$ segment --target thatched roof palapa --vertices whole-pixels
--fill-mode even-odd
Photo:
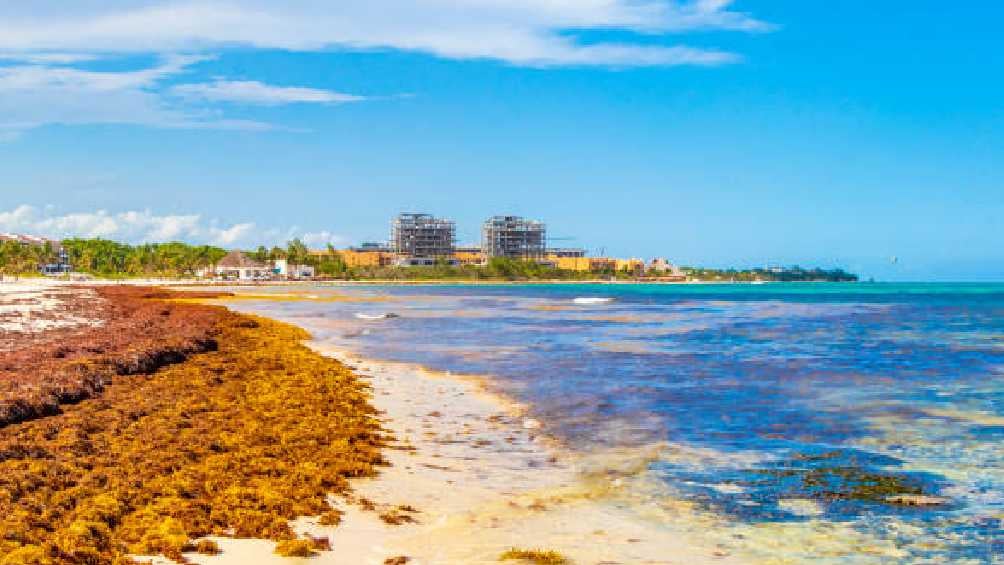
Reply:
[[[265,269],[269,267],[264,263],[256,261],[243,252],[238,250],[231,251],[217,263],[217,267],[237,269],[243,268],[248,269]]]

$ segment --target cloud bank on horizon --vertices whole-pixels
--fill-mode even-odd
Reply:
[[[0,233],[18,233],[56,238],[82,237],[87,238],[104,238],[131,243],[154,243],[170,241],[184,241],[189,243],[208,244],[224,247],[255,247],[259,245],[281,245],[294,238],[300,239],[309,246],[316,247],[344,242],[344,238],[327,231],[305,232],[294,226],[286,229],[259,226],[252,222],[224,224],[214,219],[207,220],[196,214],[158,215],[149,210],[110,213],[104,210],[59,214],[51,207],[40,209],[26,204],[7,211],[0,211]]]
[[[766,32],[773,26],[730,7],[733,0],[347,0],[335,3],[316,0],[293,0],[280,3],[257,0],[78,0],[74,1],[42,0],[0,4],[0,138],[14,139],[21,131],[48,124],[131,124],[156,127],[267,130],[277,126],[259,121],[228,119],[219,105],[341,104],[365,101],[365,96],[313,88],[308,85],[271,85],[259,81],[216,77],[209,81],[165,85],[182,79],[210,53],[234,47],[296,51],[349,50],[400,50],[457,60],[481,59],[528,67],[587,66],[623,67],[732,64],[742,56],[722,50],[684,45],[656,45],[639,40],[589,42],[579,37],[583,31],[620,31],[639,37],[663,39],[672,34],[702,31]],[[93,61],[138,54],[157,55],[163,60],[154,66],[131,70],[86,70]]]

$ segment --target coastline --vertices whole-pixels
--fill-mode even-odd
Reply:
[[[685,531],[673,532],[641,517],[616,499],[621,484],[645,466],[646,452],[576,455],[548,437],[542,423],[527,417],[526,408],[490,391],[483,378],[430,371],[420,366],[371,360],[309,340],[307,332],[288,324],[252,316],[222,309],[224,324],[217,348],[174,357],[168,364],[137,367],[136,372],[101,377],[103,385],[45,413],[0,428],[0,444],[31,450],[0,464],[13,481],[35,480],[39,463],[58,453],[67,474],[92,487],[78,492],[74,510],[48,517],[44,530],[36,530],[30,514],[9,513],[5,525],[17,541],[0,544],[4,558],[58,559],[70,555],[112,555],[128,546],[136,559],[160,564],[183,558],[195,563],[295,563],[274,553],[277,541],[292,535],[305,543],[324,539],[311,550],[317,563],[496,563],[509,548],[555,550],[574,563],[739,563],[719,548],[694,541]],[[271,432],[296,436],[289,476],[275,475],[264,492],[286,492],[302,466],[324,484],[345,485],[319,491],[298,487],[261,507],[257,526],[220,530],[259,492],[247,482],[236,499],[226,490],[213,494],[195,485],[249,479],[259,471],[211,462],[229,458],[242,462],[272,443]],[[345,443],[324,444],[324,438],[340,438],[339,421],[315,416],[334,385],[350,392],[353,408],[342,409],[338,418],[371,419],[383,428],[379,456],[368,449],[381,441],[362,431],[363,454],[342,453]],[[123,314],[117,297],[135,294],[159,311],[187,312],[216,307],[189,305],[210,298],[196,293],[176,304],[159,300],[184,295],[156,288],[100,291],[107,304],[105,315]],[[276,416],[275,426],[247,437],[248,445],[232,442],[247,430],[238,423],[260,405]],[[114,469],[123,459],[130,463],[117,471],[147,478],[137,487],[111,489],[89,477]],[[168,469],[185,469],[183,476],[206,476],[168,489],[196,489],[183,498],[146,491],[142,484],[172,484]],[[235,349],[262,339],[260,343],[283,344],[284,368],[246,373],[280,351]],[[87,339],[100,339],[124,320],[108,319],[80,330]],[[53,424],[86,436],[88,442],[67,444],[46,434]],[[54,484],[32,494],[43,507],[63,487]],[[215,556],[187,551],[211,540],[222,552]],[[76,512],[88,513],[89,534],[81,538],[77,530]],[[338,526],[321,526],[318,516],[334,507]],[[259,387],[258,379],[287,379],[297,370],[296,382]],[[295,407],[297,390],[322,393]],[[222,377],[227,397],[212,398]],[[153,346],[170,338],[166,335],[147,336]],[[202,413],[197,421],[190,418],[193,402]],[[311,492],[329,493],[321,499],[309,499]],[[214,519],[197,518],[211,508]],[[223,429],[226,440],[211,439]],[[142,337],[126,332],[126,342]],[[78,284],[73,292],[89,292]]]
[[[539,279],[517,280],[489,279],[485,280],[469,279],[369,279],[362,280],[320,279],[269,280],[264,281],[216,280],[176,278],[144,278],[90,278],[86,280],[38,279],[23,279],[37,281],[39,286],[55,287],[66,286],[107,286],[111,285],[136,286],[187,287],[245,287],[249,288],[283,286],[308,286],[312,285],[333,286],[409,286],[434,285],[439,286],[462,285],[485,286],[534,285],[568,285],[585,284],[608,285],[664,285],[675,286],[698,285],[745,285],[749,286],[779,284],[855,284],[863,281],[758,281],[693,280],[679,281],[653,280],[565,279]],[[17,284],[7,281],[4,285]]]
[[[353,495],[334,504],[344,513],[339,526],[321,526],[315,517],[302,517],[294,522],[294,530],[301,536],[328,537],[334,550],[312,558],[311,562],[379,564],[401,556],[416,564],[498,563],[500,554],[511,548],[555,550],[571,563],[726,564],[744,562],[713,545],[699,542],[686,532],[674,532],[617,503],[617,495],[623,483],[640,471],[649,454],[644,449],[587,455],[571,452],[546,435],[546,425],[526,416],[528,408],[489,390],[482,377],[432,371],[417,365],[367,359],[346,351],[309,342],[314,349],[341,362],[372,387],[372,403],[380,412],[381,421],[398,440],[386,450],[387,465],[374,477],[351,480]],[[272,552],[273,541],[213,537],[223,551],[219,556],[186,555],[193,563],[233,565],[244,563],[278,564],[290,562]],[[389,524],[380,517],[403,507],[417,509],[400,524]]]
[[[575,453],[547,434],[547,424],[528,417],[530,408],[492,390],[491,377],[435,371],[416,364],[378,360],[313,340],[308,346],[341,362],[372,388],[372,404],[380,411],[382,423],[398,441],[385,452],[391,466],[381,468],[376,477],[352,480],[356,498],[336,503],[344,515],[338,528],[321,526],[314,517],[296,520],[295,530],[302,535],[328,537],[336,551],[312,558],[319,563],[383,563],[386,558],[407,557],[410,563],[497,563],[502,553],[511,548],[555,550],[574,563],[743,563],[730,549],[701,535],[703,526],[711,526],[708,516],[677,500],[638,502],[634,489],[649,461],[660,455],[665,446],[655,445],[597,453]],[[282,559],[270,554],[270,544],[261,540],[214,539],[225,552],[218,556],[190,556],[193,562],[209,564],[282,563]],[[418,509],[404,524],[383,523],[379,515],[403,506]],[[274,315],[244,303],[240,310],[261,315]],[[376,505],[376,511],[359,508],[363,506]],[[219,303],[241,298],[240,293]]]

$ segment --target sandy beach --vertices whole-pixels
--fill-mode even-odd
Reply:
[[[334,550],[312,558],[310,562],[340,564],[383,564],[402,557],[415,564],[498,563],[500,555],[510,548],[555,550],[573,563],[592,564],[638,563],[659,564],[741,563],[722,549],[699,541],[685,531],[673,532],[639,514],[625,501],[618,501],[619,486],[631,479],[647,459],[644,449],[587,456],[571,453],[546,436],[545,424],[526,417],[525,408],[487,390],[482,378],[430,371],[419,366],[362,359],[348,352],[316,346],[321,353],[339,359],[373,387],[373,403],[382,413],[381,419],[399,441],[385,453],[391,466],[382,468],[376,478],[352,480],[353,496],[330,501],[345,514],[337,528],[319,525],[316,518],[297,519],[294,529],[302,535],[328,537]],[[206,564],[287,563],[291,560],[273,554],[274,541],[214,538],[224,552],[217,556],[185,554],[192,562]],[[400,524],[389,524],[381,516],[405,516]],[[672,512],[671,508],[653,508],[652,512]]]
[[[52,280],[39,278],[0,282],[0,334],[10,337],[15,334],[21,335],[38,333],[56,329],[67,328],[99,323],[94,317],[87,315],[88,303],[98,299],[93,291],[58,283]]]
[[[395,441],[383,449],[385,462],[374,477],[350,479],[349,491],[327,497],[329,505],[343,512],[339,526],[322,526],[316,517],[302,516],[289,524],[299,537],[328,538],[333,551],[320,551],[311,561],[343,564],[422,563],[495,563],[510,548],[554,550],[573,563],[738,563],[719,548],[695,542],[686,532],[673,533],[645,519],[617,499],[618,490],[648,460],[644,450],[586,456],[568,451],[547,435],[546,424],[528,417],[526,408],[490,391],[484,378],[430,371],[421,366],[369,360],[319,343],[307,342],[316,352],[341,362],[371,389],[371,403]],[[7,306],[4,331],[37,348],[57,347],[44,337],[97,339],[105,324],[117,327],[125,321],[107,318],[124,296],[156,295],[158,290],[103,290],[41,280],[4,284],[0,302]],[[211,536],[222,551],[219,555],[184,554],[190,562],[210,564],[285,563],[297,561],[275,554],[275,541]],[[103,400],[95,407],[87,401],[67,409],[70,418],[79,410],[102,410],[120,401]],[[108,395],[131,394],[129,380],[116,380]],[[162,556],[141,556],[155,563],[172,562]],[[45,418],[28,424],[25,432],[46,422]],[[90,302],[93,315],[85,318],[81,313]],[[103,396],[101,386],[83,396]],[[176,308],[180,315],[190,309],[182,303]],[[65,419],[54,407],[52,418]],[[18,425],[6,430],[20,434]]]

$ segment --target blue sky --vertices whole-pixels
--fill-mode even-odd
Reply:
[[[389,0],[271,3],[258,0],[42,1],[0,8],[0,230],[132,240],[180,239],[239,247],[303,236],[315,245],[384,239],[390,217],[400,211],[426,211],[457,219],[461,241],[475,243],[482,218],[501,212],[545,219],[557,243],[620,256],[663,257],[686,264],[741,267],[768,264],[836,265],[885,280],[1004,280],[1004,173],[1004,60],[998,22],[1004,21],[1004,7],[988,2],[961,7],[936,1],[820,2],[605,0]]]

